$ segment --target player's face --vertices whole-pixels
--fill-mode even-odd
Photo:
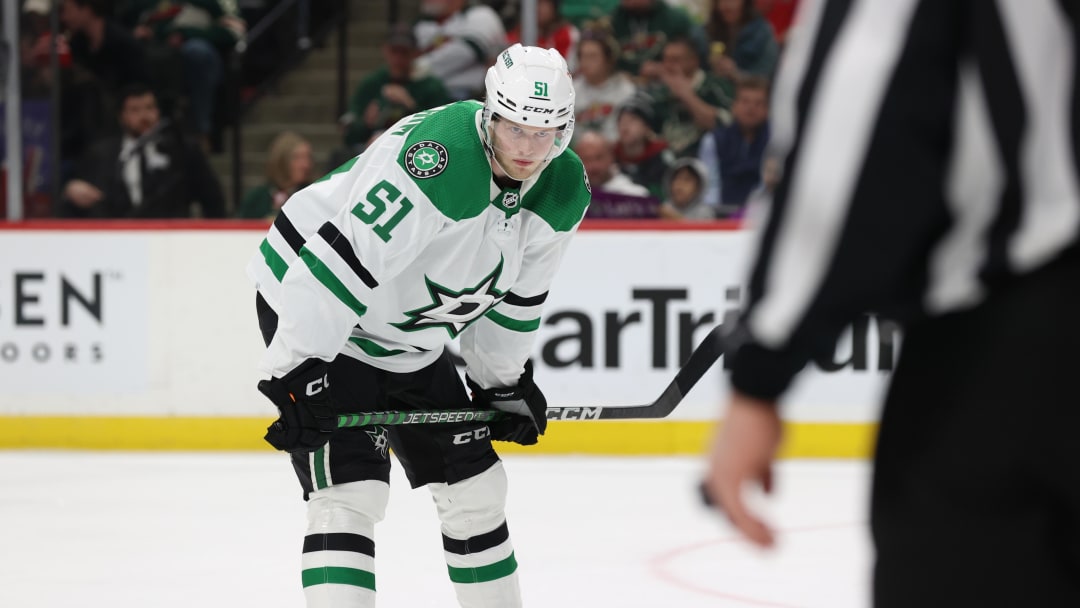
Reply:
[[[493,120],[492,133],[492,145],[497,164],[494,169],[498,172],[504,172],[511,178],[519,181],[527,179],[537,171],[550,152],[557,138],[564,134],[561,130],[554,128],[542,128],[526,126],[506,119]]]

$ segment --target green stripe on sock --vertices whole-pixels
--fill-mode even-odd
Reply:
[[[300,256],[316,278],[340,300],[359,316],[363,316],[367,309],[345,286],[333,273],[330,269],[309,250],[305,247],[301,249]]]
[[[374,357],[385,357],[397,355],[405,352],[404,350],[396,349],[393,350],[387,349],[376,343],[366,339],[353,337],[348,340],[357,345],[367,354]]]
[[[486,316],[497,324],[509,330],[525,333],[535,331],[540,327],[540,319],[538,318],[526,321],[517,320],[504,315],[492,309],[487,312]]]
[[[374,573],[358,569],[342,567],[321,567],[302,570],[302,583],[304,588],[321,584],[339,584],[357,586],[375,591],[375,577]]]
[[[281,282],[287,270],[288,265],[284,260],[269,243],[267,239],[264,239],[259,248],[263,255],[264,260],[277,280]]]
[[[453,583],[480,583],[493,581],[511,575],[516,571],[517,563],[513,553],[508,557],[498,562],[489,565],[476,568],[459,568],[448,565],[449,577]]]
[[[327,486],[325,467],[325,461],[324,457],[325,453],[325,446],[319,448],[313,455],[314,463],[315,483],[317,489],[325,489]]]

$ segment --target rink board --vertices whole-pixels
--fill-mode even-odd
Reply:
[[[264,222],[104,222],[100,223],[32,223],[0,229],[0,447],[62,447],[108,449],[264,449],[260,436],[274,410],[254,388],[262,345],[254,313],[254,292],[243,270],[264,236]],[[533,357],[537,381],[553,406],[610,406],[646,403],[657,397],[698,340],[740,303],[742,275],[753,246],[753,234],[723,225],[619,224],[588,224],[575,239],[548,298]],[[812,365],[789,394],[784,406],[790,429],[786,454],[791,456],[864,457],[869,453],[880,394],[895,359],[897,337],[891,328],[868,316],[842,339],[832,360]],[[635,454],[700,453],[729,393],[720,361],[667,420],[642,422],[556,422],[536,451],[548,453]]]

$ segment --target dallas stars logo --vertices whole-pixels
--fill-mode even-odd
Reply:
[[[503,260],[501,259],[496,268],[475,286],[457,292],[437,284],[425,277],[426,286],[432,299],[432,304],[404,313],[409,317],[407,321],[391,324],[404,331],[417,331],[434,327],[444,327],[453,340],[472,322],[480,317],[501,300],[506,294],[495,288],[503,267]]]
[[[428,140],[415,143],[407,149],[404,159],[404,164],[407,171],[416,178],[425,179],[437,176],[445,170],[448,162],[448,154],[446,148],[440,143]]]
[[[365,430],[373,442],[375,448],[379,453],[381,457],[386,458],[388,446],[388,435],[385,427],[377,427],[373,430]]]

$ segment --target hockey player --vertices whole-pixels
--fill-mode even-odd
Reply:
[[[289,452],[309,505],[302,578],[308,607],[367,607],[375,604],[374,525],[383,518],[389,490],[390,446],[414,488],[427,485],[437,505],[449,574],[461,607],[519,607],[521,603],[515,560],[504,511],[508,481],[491,440],[533,444],[545,431],[546,400],[534,382],[529,357],[542,306],[565,249],[584,214],[591,194],[581,162],[568,147],[573,131],[574,90],[565,62],[555,51],[515,45],[501,53],[486,75],[486,102],[463,101],[416,114],[393,125],[362,154],[292,197],[284,206],[248,270],[257,285],[260,326],[269,345],[260,367],[271,378],[258,384],[281,412],[265,437],[277,449]],[[494,423],[462,423],[336,430],[336,411],[459,409],[478,405],[516,414]],[[466,367],[467,390],[443,344],[458,337]]]

